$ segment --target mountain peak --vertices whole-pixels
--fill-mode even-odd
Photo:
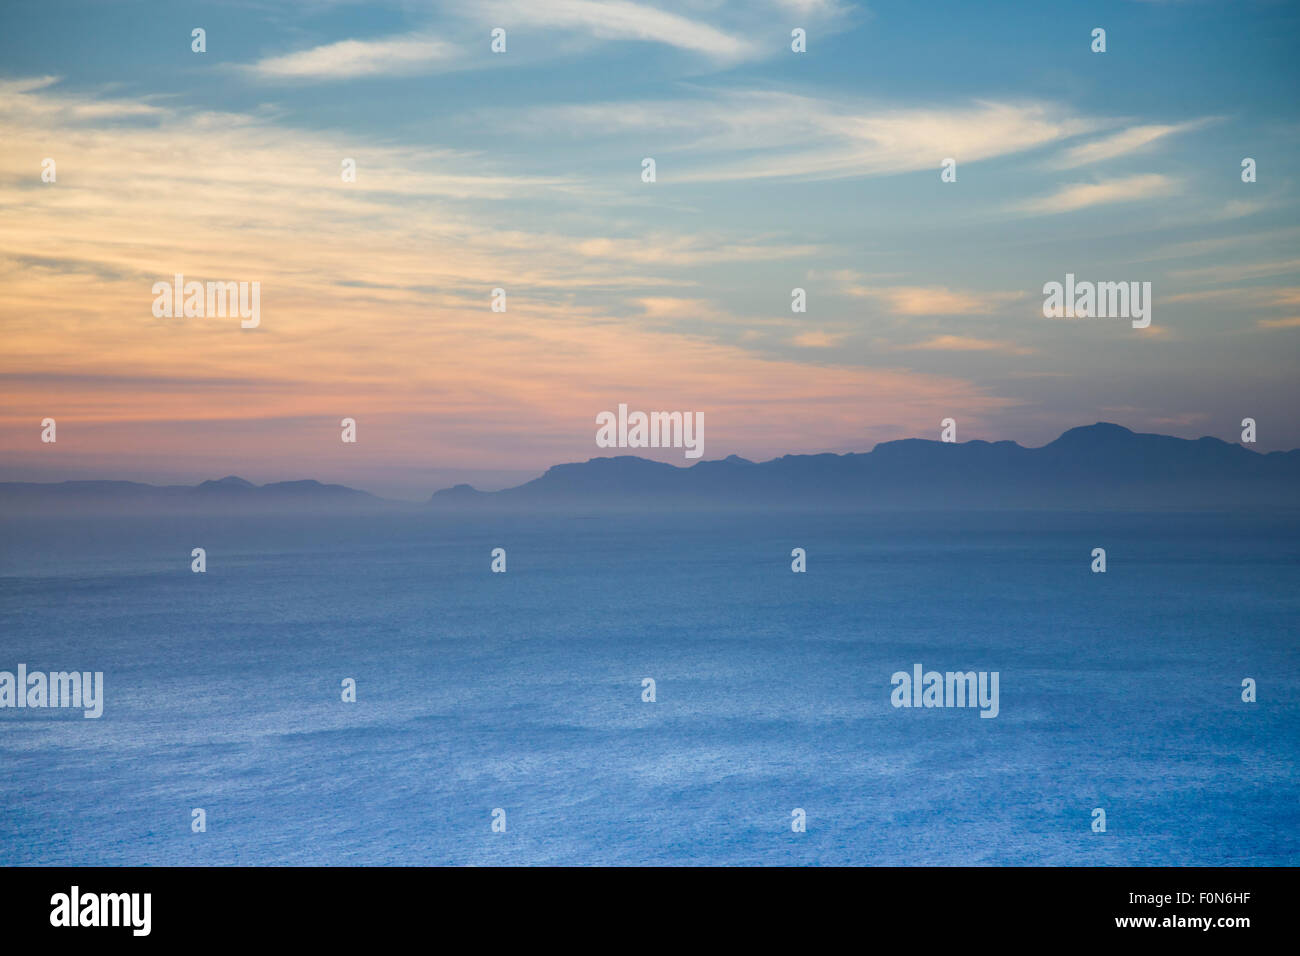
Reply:
[[[251,489],[257,487],[246,480],[234,475],[229,475],[218,480],[207,480],[201,483],[198,487],[212,489]]]
[[[485,494],[467,483],[459,483],[449,488],[441,489],[434,492],[431,499],[458,499],[462,500],[479,498]]]
[[[1108,444],[1133,437],[1137,434],[1125,427],[1113,423],[1103,422],[1098,422],[1089,426],[1081,426],[1069,429],[1050,445]]]

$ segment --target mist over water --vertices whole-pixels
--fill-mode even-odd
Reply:
[[[1300,864],[1298,611],[1300,606],[1300,517],[1216,515],[916,513],[827,515],[405,516],[3,519],[0,523],[0,669],[104,671],[104,717],[86,721],[79,711],[0,710],[0,864],[1071,864]],[[894,709],[889,676],[918,662],[927,670],[1000,671],[1000,715],[981,720],[977,709]],[[489,573],[492,548],[507,549],[508,573]],[[807,549],[808,573],[790,573],[791,548]],[[1089,572],[1092,548],[1107,549],[1107,574]],[[207,549],[207,573],[190,573],[193,547]],[[342,678],[356,678],[358,703],[340,701]],[[1258,681],[1258,703],[1241,702],[1242,678]],[[190,833],[193,807],[206,809],[208,832]],[[1107,833],[1090,832],[1092,808],[1106,809]],[[807,810],[807,833],[790,832],[793,808]],[[508,832],[491,833],[491,812],[506,809]],[[642,702],[642,678],[655,678],[657,702]]]

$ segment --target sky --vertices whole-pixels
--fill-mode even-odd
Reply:
[[[1300,115],[1296,103],[1300,4],[1279,2],[846,3],[833,0],[366,2],[54,2],[5,2],[0,15],[0,481],[102,478],[187,483],[234,473],[256,482],[313,477],[412,500],[462,480],[490,490],[523,482],[554,464],[611,453],[595,445],[597,413],[618,408],[703,412],[706,459],[870,450],[879,441],[939,436],[941,419],[955,419],[958,437],[1042,445],[1074,426],[1109,420],[1139,431],[1239,441],[1243,417],[1256,419],[1259,451],[1300,447],[1296,371],[1300,348]],[[1077,281],[1152,283],[1151,326],[1137,330],[1125,318],[1044,318],[1044,284]],[[153,284],[185,280],[260,283],[259,326],[227,316],[155,317]],[[685,465],[681,449],[644,449],[642,455]],[[342,418],[357,421],[357,442],[340,441]],[[57,420],[57,442],[41,442],[44,418]],[[805,290],[807,311],[791,311],[794,288]],[[793,29],[806,31],[806,52],[791,50]],[[505,30],[505,53],[491,50],[493,29]],[[1093,52],[1093,29],[1105,29],[1106,52]],[[1255,160],[1255,182],[1242,182],[1243,159]]]

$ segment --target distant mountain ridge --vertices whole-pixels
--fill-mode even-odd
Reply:
[[[948,443],[918,438],[884,442],[866,453],[789,455],[758,463],[735,456],[680,466],[628,455],[555,465],[538,478],[512,488],[486,493],[464,483],[434,493],[425,507],[446,511],[575,509],[580,510],[689,508],[708,509],[886,509],[1239,510],[1296,509],[1300,480],[1300,450],[1262,454],[1209,436],[1194,440],[1134,432],[1116,424],[1099,423],[1068,430],[1050,444],[1031,449],[1010,441]],[[192,486],[159,486],[127,481],[69,481],[58,483],[0,483],[0,512],[124,511],[135,513],[202,511],[263,512],[419,509],[419,504],[386,500],[354,488],[309,480],[277,482],[259,486],[233,475]]]
[[[278,511],[309,510],[336,505],[384,505],[385,501],[364,491],[337,484],[326,484],[313,480],[274,482],[259,486],[231,474],[219,480],[206,480],[197,485],[153,485],[139,482],[106,480],[74,480],[56,483],[0,482],[0,509],[11,511],[29,508],[40,511],[158,510],[162,512],[203,510]]]
[[[464,485],[435,493],[429,502],[434,506],[547,505],[674,504],[723,507],[858,508],[1111,508],[1160,510],[1186,508],[1295,507],[1300,481],[1300,450],[1262,454],[1210,437],[1192,440],[1135,432],[1115,424],[1099,423],[1070,429],[1048,445],[1031,449],[1010,441],[948,443],[917,438],[883,442],[868,453],[789,455],[759,463],[734,456],[681,467],[633,456],[607,457],[554,466],[539,478],[514,488],[486,494]]]

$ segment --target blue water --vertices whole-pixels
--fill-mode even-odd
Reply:
[[[103,670],[107,701],[100,721],[63,711],[0,710],[0,864],[1299,864],[1300,520],[1217,516],[933,515],[562,517],[117,518],[5,519],[0,523],[0,670]],[[920,661],[926,669],[999,671],[1000,716],[981,720],[976,709],[894,709],[889,676]],[[190,548],[207,548],[207,574],[190,573]],[[490,574],[490,550],[507,548],[508,573]],[[790,550],[807,548],[808,573],[790,573]],[[1108,573],[1090,573],[1091,549],[1107,548]],[[1241,702],[1242,677],[1258,681],[1258,703]],[[340,701],[342,678],[357,679],[358,703]],[[190,832],[192,807],[207,810],[207,833]],[[1107,810],[1107,833],[1091,832],[1092,808]],[[657,681],[657,702],[642,702],[642,677]],[[791,832],[794,807],[807,811],[807,833]],[[491,832],[491,811],[506,809],[507,832]]]

